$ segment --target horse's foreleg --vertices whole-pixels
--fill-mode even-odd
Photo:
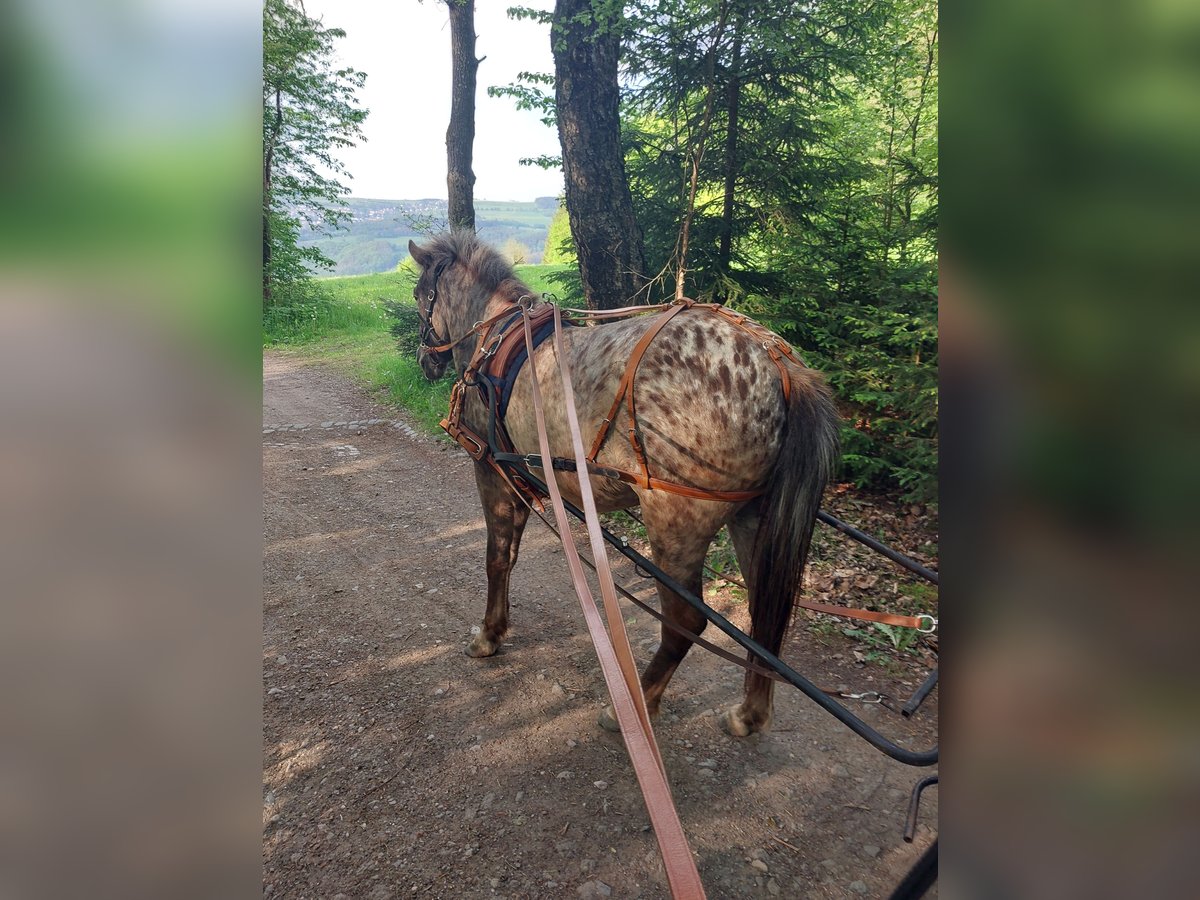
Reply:
[[[480,632],[475,635],[465,652],[470,657],[486,657],[495,654],[508,627],[510,573],[517,559],[520,541],[528,518],[528,509],[501,478],[488,465],[476,464],[476,478],[487,527],[486,567],[488,586],[486,611]]]

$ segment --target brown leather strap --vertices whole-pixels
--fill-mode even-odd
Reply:
[[[545,477],[569,568],[633,766],[644,796],[673,895],[677,898],[705,898],[705,893],[673,801],[642,694],[636,668],[601,540],[598,517],[588,477],[579,478],[582,504],[597,565],[599,580],[613,642],[609,641],[581,565],[573,539],[553,468],[546,468]],[[554,316],[556,345],[564,391],[564,398],[576,461],[581,471],[586,471],[586,462],[562,340],[561,321],[557,311]],[[532,364],[529,369],[542,459],[551,459],[536,369]],[[534,352],[528,313],[522,319],[531,360]]]
[[[479,333],[483,334],[480,345],[486,340],[488,334],[495,323],[515,311],[519,305],[514,303],[504,307],[494,315],[476,323],[459,338],[434,346],[424,348],[431,353],[439,353],[452,349],[472,336]]]
[[[584,308],[562,308],[565,312],[591,319],[623,318],[655,311],[664,310],[670,307],[672,303],[663,303],[655,305],[638,305],[602,310],[595,310]]]
[[[924,616],[907,616],[854,608],[823,604],[797,598],[794,605],[817,612],[843,617],[852,618],[902,627],[921,629],[928,617]]]
[[[648,484],[643,476],[620,469],[612,468],[621,480],[652,489],[674,493],[694,499],[710,500],[725,502],[741,502],[760,496],[764,491],[760,489],[748,491],[719,491],[693,487],[659,479],[652,476],[648,478]]]
[[[682,304],[671,304],[646,331],[635,346],[618,385],[615,398],[606,417],[602,422],[586,458],[595,461],[607,435],[609,428],[628,392],[631,420],[631,436],[636,425],[632,395],[633,383],[637,368],[644,353],[658,333],[667,322],[687,306]],[[639,447],[634,443],[635,452],[639,452]]]

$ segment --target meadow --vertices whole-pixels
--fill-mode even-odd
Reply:
[[[433,384],[422,373],[411,350],[400,350],[399,341],[415,346],[416,332],[403,323],[416,322],[412,314],[400,318],[388,311],[391,303],[401,310],[416,311],[413,296],[415,277],[403,267],[390,272],[367,275],[316,279],[311,297],[265,320],[263,346],[331,364],[351,376],[385,403],[404,408],[428,433],[441,434],[438,424],[446,412],[452,379],[448,376]],[[554,293],[556,286],[548,277],[571,269],[565,265],[527,265],[515,267],[518,276],[536,292]],[[393,334],[393,327],[400,323],[401,335]]]

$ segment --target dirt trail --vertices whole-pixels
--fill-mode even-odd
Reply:
[[[595,718],[606,701],[602,679],[555,538],[532,519],[512,581],[513,630],[499,656],[470,660],[461,652],[483,612],[485,530],[467,457],[446,443],[420,434],[338,374],[270,352],[264,356],[264,895],[278,898],[521,897],[669,897],[653,835],[621,739],[598,729]],[[795,691],[779,689],[773,731],[737,741],[718,729],[716,713],[741,698],[741,672],[702,651],[692,651],[673,680],[657,730],[677,803],[710,898],[886,896],[933,836],[937,791],[927,791],[916,843],[901,839],[909,789],[921,772],[889,761]],[[798,628],[784,656],[816,683],[882,687],[884,678],[831,655]],[[873,705],[857,706],[864,718],[913,748],[935,743],[936,706],[907,721]],[[657,625],[629,607],[630,635],[643,664],[657,643]],[[653,590],[628,565],[614,564],[619,579],[645,599]],[[735,605],[723,611],[739,623],[745,609]]]

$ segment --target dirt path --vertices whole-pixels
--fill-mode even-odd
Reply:
[[[513,631],[499,656],[473,661],[461,653],[482,613],[484,528],[466,455],[416,431],[341,376],[270,352],[264,358],[264,895],[277,898],[521,897],[669,897],[649,823],[620,738],[595,725],[606,694],[555,538],[532,520],[513,577]],[[738,742],[719,730],[715,714],[740,698],[740,671],[707,654],[694,650],[671,683],[657,731],[682,819],[710,898],[886,896],[934,835],[924,823],[913,846],[901,840],[909,790],[922,771],[892,763],[795,691],[779,689],[773,731]],[[854,665],[850,649],[811,640],[799,629],[784,656],[817,683],[883,687],[882,676]],[[936,742],[936,708],[932,703],[911,721],[872,706],[858,706],[865,720],[918,749]],[[631,637],[643,663],[657,642],[657,628],[645,614],[629,612]],[[618,564],[619,578],[648,598],[651,584]],[[936,791],[926,792],[921,822],[936,822]],[[735,605],[724,611],[737,623],[745,611]]]

